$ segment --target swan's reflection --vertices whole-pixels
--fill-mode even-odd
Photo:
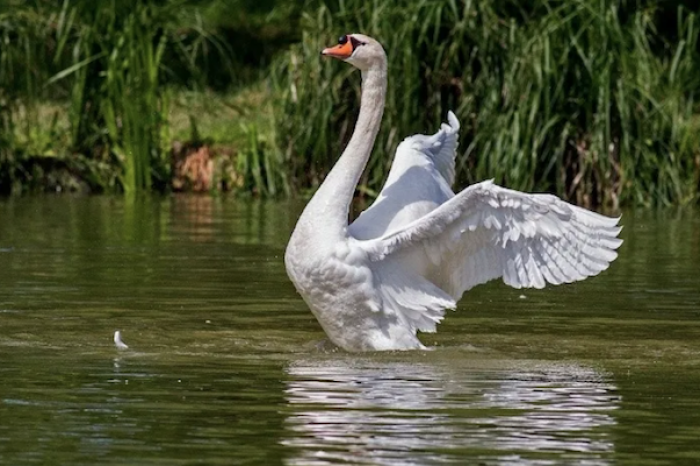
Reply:
[[[360,360],[348,358],[299,361],[289,367],[286,396],[292,411],[288,417],[288,436],[282,442],[292,449],[287,464],[293,465],[364,464],[433,464],[437,463],[470,464],[468,459],[479,460],[479,464],[560,464],[563,459],[586,465],[610,465],[614,447],[609,432],[615,421],[611,413],[619,404],[616,387],[593,369],[576,365],[512,362],[451,362],[420,364],[392,361]]]

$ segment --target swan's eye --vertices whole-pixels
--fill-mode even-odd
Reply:
[[[348,36],[346,35],[344,35],[339,38],[338,43],[339,45],[343,45],[347,43],[348,41]]]

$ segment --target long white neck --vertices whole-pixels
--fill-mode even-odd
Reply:
[[[387,80],[387,71],[386,62],[382,61],[362,72],[362,85],[360,113],[352,137],[343,153],[307,206],[299,220],[297,228],[304,226],[313,228],[315,233],[323,235],[324,239],[331,241],[343,239],[347,234],[348,218],[350,205],[353,199],[355,188],[367,163],[379,129],[384,109]]]

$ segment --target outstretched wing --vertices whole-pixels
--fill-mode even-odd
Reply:
[[[438,132],[430,136],[422,135],[415,135],[407,138],[399,145],[386,182],[376,201],[349,226],[349,235],[362,240],[376,238],[406,225],[424,216],[455,195],[450,188],[454,180],[455,166],[455,154],[458,142],[459,123],[454,113],[448,112],[448,124],[443,124]]]
[[[410,264],[412,270],[420,269],[422,278],[434,284],[456,300],[467,290],[478,284],[501,277],[505,283],[516,288],[527,287],[543,288],[547,282],[557,284],[576,281],[595,275],[606,269],[617,256],[616,250],[623,241],[617,238],[621,228],[617,226],[619,218],[611,218],[571,205],[552,195],[523,193],[503,188],[487,181],[469,187],[425,216],[376,239],[359,242],[379,268],[389,268],[398,274]]]

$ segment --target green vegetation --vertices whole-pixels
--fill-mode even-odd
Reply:
[[[577,0],[505,1],[434,1],[376,2],[346,0],[334,8],[321,7],[305,15],[301,23],[303,41],[292,48],[273,78],[285,92],[284,105],[276,114],[286,116],[279,128],[289,142],[286,150],[300,184],[316,181],[347,140],[356,112],[359,77],[341,63],[319,63],[314,55],[337,31],[360,30],[381,39],[390,57],[390,87],[384,122],[377,149],[364,180],[370,191],[379,188],[396,143],[406,135],[435,130],[449,108],[455,109],[463,125],[458,176],[462,183],[493,177],[514,189],[554,191],[583,203],[682,203],[697,197],[700,177],[700,142],[693,98],[698,85],[698,16],[683,7],[665,4],[665,11],[655,2],[635,2]]]
[[[105,2],[32,0],[0,6],[0,193],[52,188],[132,191],[197,186],[206,190],[225,188],[269,197],[308,191],[319,184],[351,135],[359,101],[359,74],[343,63],[319,59],[318,52],[343,32],[364,32],[381,40],[390,58],[390,84],[385,117],[375,151],[358,192],[373,195],[381,186],[396,146],[407,135],[434,131],[449,109],[455,110],[463,125],[457,175],[460,185],[488,178],[516,189],[554,192],[582,204],[675,204],[697,202],[700,189],[700,122],[694,96],[700,85],[700,5],[679,0],[493,0],[477,2],[470,0],[307,0],[304,5],[271,0],[114,0]],[[214,170],[196,181],[181,171],[195,168],[197,173]]]
[[[265,18],[272,24],[280,20],[266,14],[275,5],[246,1],[228,2],[185,0],[110,0],[103,2],[88,0],[34,0],[3,2],[0,9],[0,192],[7,193],[46,189],[72,189],[133,192],[152,189],[168,190],[174,177],[171,152],[173,129],[181,138],[184,134],[178,123],[188,121],[188,148],[208,143],[208,139],[199,140],[200,116],[194,112],[196,105],[186,108],[176,105],[196,93],[198,102],[213,91],[225,94],[238,87],[251,85],[262,76],[260,59],[271,56],[260,44],[278,40],[274,32],[261,33],[248,39],[260,51],[254,64],[241,62],[226,35],[232,28],[240,33]],[[256,192],[275,195],[286,186],[279,181],[280,168],[274,165],[273,151],[261,152],[267,148],[263,137],[253,137],[256,121],[244,121],[239,118],[226,121],[227,125],[246,128],[235,142],[243,141],[251,160],[276,171],[275,176],[263,178],[258,164],[241,164],[248,172],[231,174],[233,179],[221,184],[248,190],[248,179],[254,179],[265,184]],[[244,28],[219,17],[230,17],[243,6],[250,12]],[[248,103],[241,106],[243,116],[249,112]],[[170,112],[174,101],[180,114]]]

